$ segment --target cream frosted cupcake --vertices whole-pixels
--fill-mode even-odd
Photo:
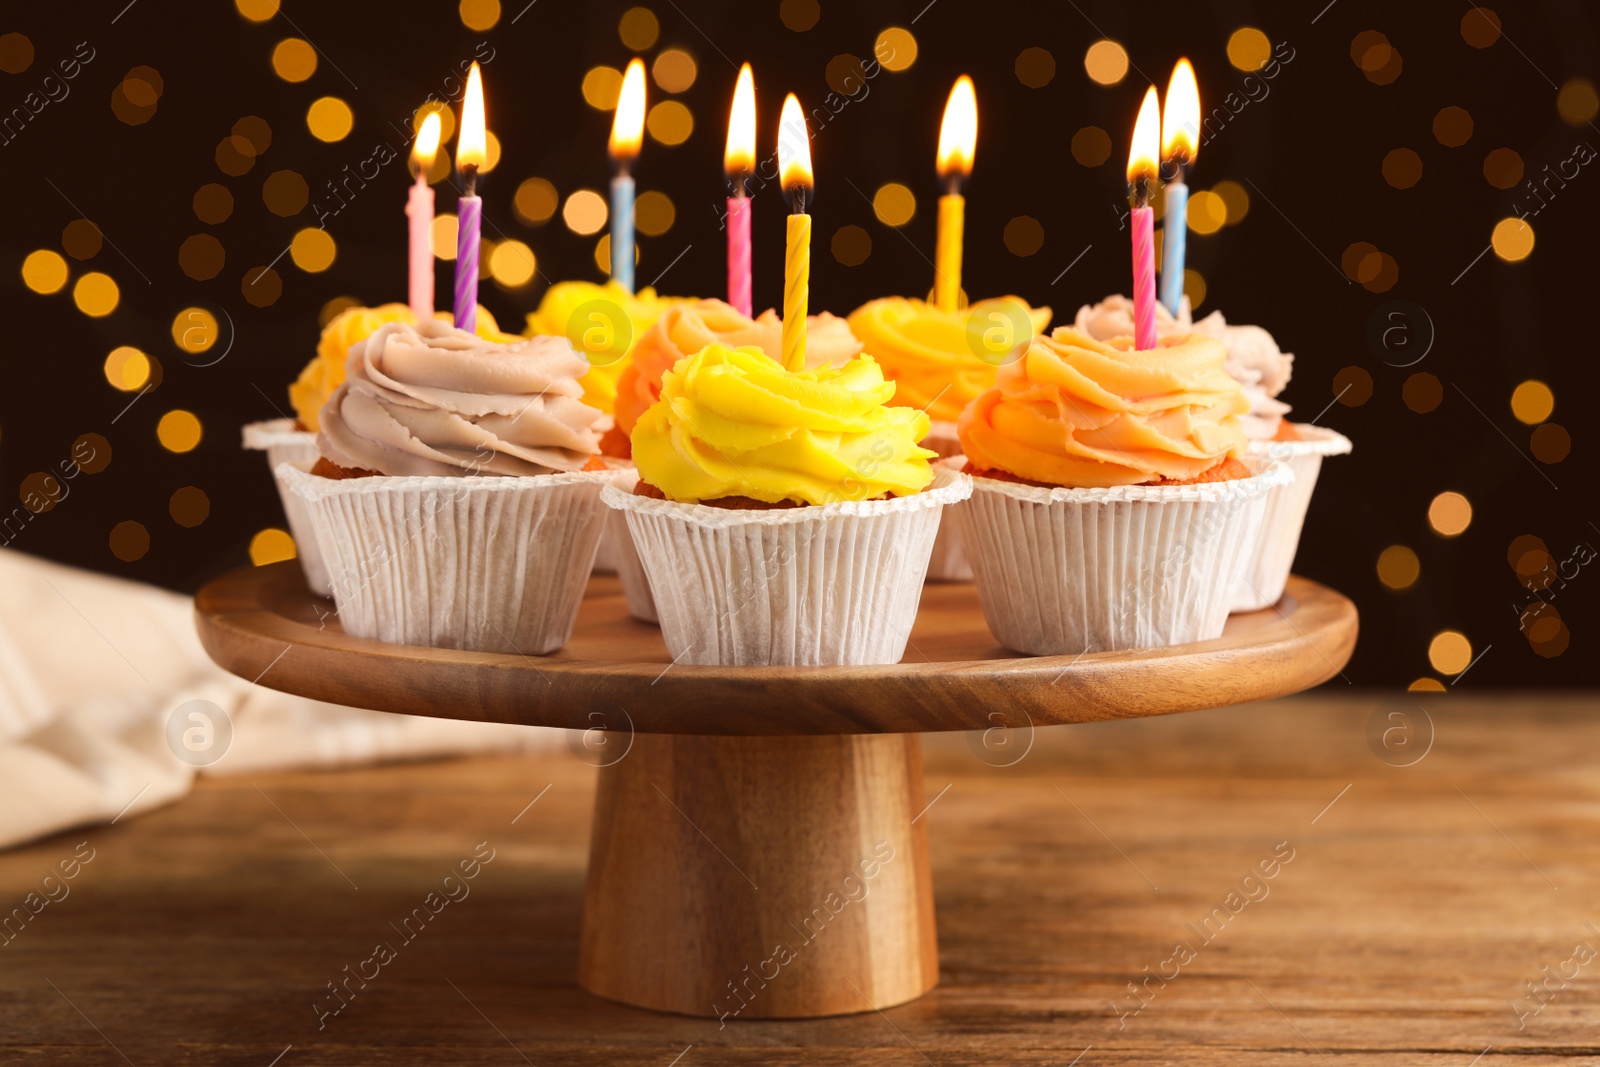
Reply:
[[[1162,646],[1214,638],[1222,631],[1235,585],[1259,533],[1268,492],[1290,476],[1283,465],[1247,458],[1242,418],[1249,406],[1238,384],[1224,372],[1222,343],[1196,335],[1167,339],[1149,352],[1102,344],[1070,327],[1032,341],[1023,358],[1000,369],[997,384],[962,412],[957,428],[974,485],[972,498],[956,510],[990,628],[1005,646],[1035,655],[1061,655]]]
[[[850,328],[897,386],[893,403],[923,409],[932,421],[925,445],[947,459],[960,455],[955,424],[960,412],[980,394],[995,384],[997,368],[1014,359],[1024,344],[1047,328],[1052,313],[1049,307],[1031,308],[1016,296],[983,300],[956,311],[945,311],[918,299],[891,297],[870,301],[848,317]],[[943,524],[929,567],[930,580],[970,580],[973,576],[954,523]]]
[[[1192,323],[1186,297],[1175,319],[1158,306],[1158,336],[1195,332],[1222,341],[1228,355],[1223,369],[1240,384],[1251,406],[1243,420],[1251,454],[1283,461],[1294,473],[1294,481],[1271,492],[1258,546],[1238,585],[1233,602],[1233,611],[1259,610],[1275,604],[1281,597],[1291,568],[1324,456],[1347,454],[1353,449],[1349,439],[1335,431],[1313,425],[1292,423],[1287,417],[1291,407],[1278,399],[1292,376],[1294,355],[1282,352],[1269,332],[1258,326],[1228,324],[1220,310]],[[1132,302],[1123,296],[1111,296],[1099,304],[1079,309],[1077,327],[1101,340],[1133,335]]]
[[[916,444],[927,431],[928,416],[915,409],[887,406],[895,388],[869,356],[843,365],[791,372],[759,350],[714,344],[684,359],[663,377],[660,400],[638,420],[630,439],[641,482],[632,494],[612,485],[602,494],[608,506],[624,511],[654,594],[664,637],[675,662],[735,664],[848,664],[897,662],[904,652],[942,507],[965,497],[971,486],[962,474],[929,467],[934,454]]]
[[[780,354],[782,322],[771,308],[753,320],[721,300],[708,299],[669,306],[639,341],[619,379],[615,405],[615,427],[602,439],[602,451],[609,456],[632,460],[630,436],[641,415],[658,401],[663,378],[680,360],[714,343],[732,347],[754,347],[775,358]],[[625,515],[621,511],[609,513],[602,552],[608,544],[612,547],[611,559],[621,580],[631,615],[648,622],[658,621],[645,574],[629,535]],[[807,364],[812,367],[841,364],[858,356],[862,348],[843,319],[824,313],[808,318]]]
[[[321,333],[316,353],[289,389],[289,400],[296,417],[253,422],[243,427],[243,447],[266,452],[270,469],[276,471],[284,462],[308,471],[320,456],[316,442],[319,411],[343,381],[350,348],[389,322],[415,323],[415,317],[407,305],[392,303],[373,308],[351,307],[331,319]],[[286,492],[278,479],[279,494],[309,588],[320,596],[332,595],[331,582],[300,498]],[[486,339],[505,340],[491,314],[481,306],[478,310],[478,334]]]
[[[345,379],[320,412],[319,463],[309,474],[287,465],[278,470],[288,489],[305,503],[330,574],[342,625],[355,636],[408,644],[539,655],[560,648],[570,634],[603,522],[598,493],[611,475],[595,468],[602,413],[582,402],[580,380],[588,365],[561,337],[493,344],[440,322],[387,324],[351,349]]]

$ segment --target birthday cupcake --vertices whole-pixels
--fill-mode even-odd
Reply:
[[[997,368],[1014,359],[1031,338],[1045,330],[1052,314],[1049,307],[1032,308],[1015,296],[981,300],[963,309],[946,311],[921,300],[893,297],[872,300],[849,316],[849,327],[897,387],[893,403],[923,409],[932,421],[924,445],[946,458],[960,455],[955,423],[962,409],[995,382]],[[958,527],[948,522],[943,526],[929,566],[930,580],[971,580],[972,570],[961,547]]]
[[[1249,407],[1240,386],[1222,370],[1225,356],[1221,342],[1197,335],[1164,339],[1151,351],[1132,350],[1129,342],[1103,344],[1071,327],[1034,339],[1021,359],[1000,369],[997,384],[962,411],[957,428],[974,486],[972,498],[956,510],[990,629],[1006,647],[1042,656],[1163,646],[1215,638],[1222,630],[1235,586],[1259,534],[1268,491],[1290,479],[1286,466],[1248,455],[1242,420]]]
[[[1342,433],[1310,424],[1293,424],[1287,417],[1291,407],[1278,399],[1292,376],[1294,355],[1282,352],[1270,333],[1257,325],[1229,325],[1219,310],[1194,323],[1185,297],[1175,318],[1158,305],[1158,336],[1175,336],[1193,332],[1220,340],[1226,349],[1225,371],[1239,383],[1251,407],[1242,419],[1251,454],[1281,461],[1291,469],[1294,479],[1270,493],[1261,537],[1241,578],[1233,600],[1233,611],[1259,610],[1275,604],[1281,597],[1291,569],[1323,457],[1350,453],[1353,444]],[[1133,335],[1132,301],[1114,295],[1096,305],[1080,308],[1076,327],[1100,340]]]
[[[888,405],[896,390],[869,356],[843,365],[791,372],[759,349],[713,344],[681,360],[663,376],[659,400],[639,418],[630,439],[640,480],[633,493],[609,485],[603,502],[624,512],[654,593],[664,638],[675,662],[734,664],[848,664],[897,662],[905,650],[942,506],[966,498],[971,484],[962,474],[929,466],[934,454],[916,443],[927,433],[928,417],[916,409]]]
[[[658,296],[654,289],[646,287],[633,294],[616,282],[598,283],[572,281],[553,284],[546,292],[537,310],[527,315],[527,336],[566,336],[581,355],[586,355],[592,367],[582,381],[584,402],[608,414],[613,413],[618,382],[637,343],[667,308],[691,299]]]
[[[286,464],[277,471],[288,491],[304,503],[329,572],[345,632],[389,642],[540,655],[558,649],[570,635],[602,526],[599,492],[612,475],[596,468],[602,413],[582,401],[579,380],[589,366],[562,337],[492,343],[441,322],[390,322],[351,348],[345,378],[319,413],[319,461],[310,473]]]
[[[289,400],[296,417],[259,421],[242,427],[243,448],[266,452],[270,470],[276,471],[284,462],[308,471],[320,457],[316,443],[319,410],[344,380],[344,369],[350,348],[388,322],[416,322],[408,305],[393,303],[374,308],[351,307],[332,318],[321,332],[316,354],[289,388]],[[279,493],[309,589],[320,596],[332,595],[331,582],[301,501],[285,491],[280,480]],[[488,310],[478,307],[478,334],[488,339],[505,340]]]
[[[722,300],[710,299],[670,305],[639,341],[619,379],[615,405],[615,426],[602,437],[602,452],[612,457],[632,460],[630,436],[640,416],[659,399],[663,376],[683,358],[714,343],[732,347],[754,347],[773,357],[780,355],[782,324],[775,311],[770,309],[751,319]],[[657,622],[653,599],[640,561],[630,538],[624,513],[610,512],[602,548],[608,544],[632,615],[644,621]],[[859,355],[861,347],[843,319],[824,313],[808,318],[807,364],[811,367],[842,364]]]

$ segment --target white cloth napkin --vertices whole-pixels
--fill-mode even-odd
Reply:
[[[119,821],[185,796],[197,769],[169,745],[169,718],[186,701],[208,701],[220,709],[233,735],[224,755],[199,770],[222,774],[497,751],[549,750],[561,744],[562,732],[551,729],[405,716],[337,706],[282,694],[233,677],[213,665],[197,641],[189,598],[144,585],[65,567],[0,549],[0,849],[77,825]]]

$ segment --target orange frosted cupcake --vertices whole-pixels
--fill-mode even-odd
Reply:
[[[1034,340],[1021,359],[1000,369],[995,387],[973,400],[958,419],[958,434],[974,484],[974,497],[956,510],[990,628],[1010,648],[1048,656],[1156,646],[1214,638],[1226,620],[1231,592],[1259,532],[1267,490],[1290,477],[1286,467],[1247,456],[1242,417],[1250,408],[1238,384],[1224,372],[1222,343],[1199,335],[1169,338],[1149,351],[1102,343],[1069,327]]]

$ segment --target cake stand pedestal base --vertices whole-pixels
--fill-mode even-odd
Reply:
[[[909,733],[773,737],[716,737],[639,733],[625,757],[601,770],[583,917],[578,983],[597,995],[643,1008],[690,1015],[746,1019],[828,1016],[884,1008],[914,999],[938,983],[938,962],[918,739]]]

